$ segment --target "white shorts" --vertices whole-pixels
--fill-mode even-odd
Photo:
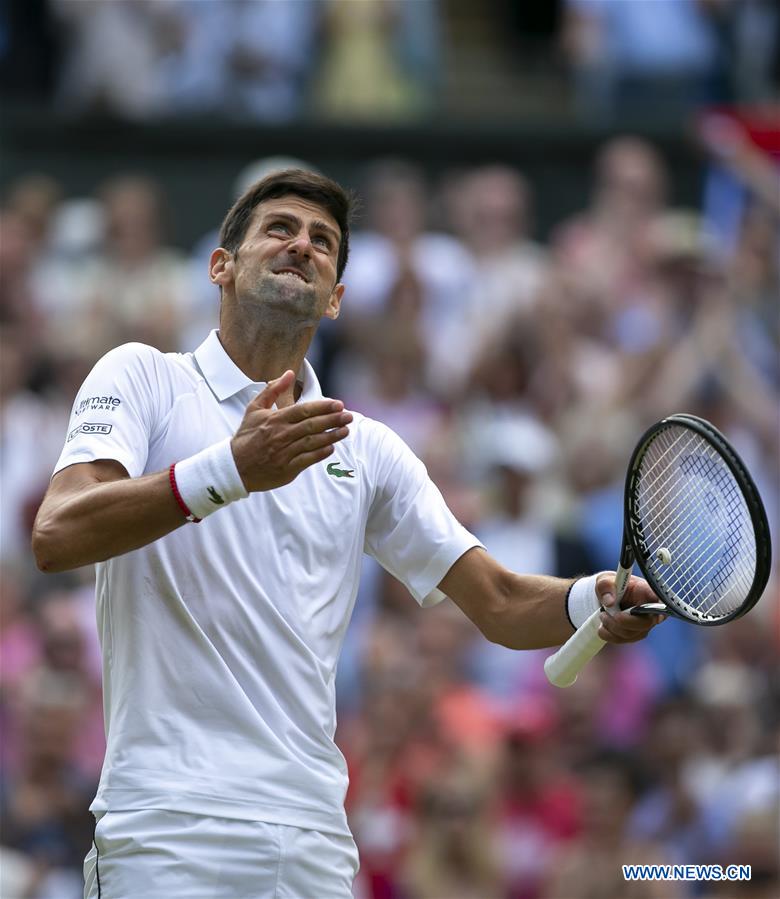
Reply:
[[[163,810],[108,812],[98,817],[93,845],[84,862],[85,899],[352,899],[352,884],[358,868],[358,851],[351,837],[274,824],[202,816]]]

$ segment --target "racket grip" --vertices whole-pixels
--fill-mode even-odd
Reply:
[[[601,609],[593,612],[590,616],[559,650],[547,658],[544,664],[544,671],[550,683],[558,687],[569,687],[575,682],[580,671],[606,644],[598,635]]]
[[[613,608],[613,615],[620,609],[621,602],[631,575],[632,566],[630,563],[626,568],[622,563],[618,565],[615,578],[615,588],[616,602]]]

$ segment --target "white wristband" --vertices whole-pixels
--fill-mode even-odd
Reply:
[[[569,591],[567,598],[567,614],[572,625],[577,629],[597,610],[602,606],[596,590],[597,578],[602,574],[609,574],[613,572],[602,572],[590,576],[583,577],[574,582]]]
[[[248,493],[237,469],[230,445],[231,437],[226,439],[175,465],[174,474],[177,487],[183,501],[196,518],[202,519],[233,501],[247,497]]]

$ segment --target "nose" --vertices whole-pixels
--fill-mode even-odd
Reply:
[[[293,237],[288,244],[288,252],[299,255],[306,259],[310,258],[313,252],[313,248],[309,234],[305,231],[301,231]]]

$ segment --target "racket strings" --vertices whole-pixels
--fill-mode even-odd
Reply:
[[[741,605],[752,586],[756,565],[755,537],[748,508],[740,488],[727,465],[710,443],[688,428],[677,426],[659,432],[647,449],[637,478],[635,511],[647,553],[647,563],[657,581],[665,587],[670,600],[695,617],[713,620],[724,617]],[[668,553],[671,558],[667,565],[661,557]]]
[[[738,490],[730,499],[727,495],[732,483],[729,478],[723,484],[723,514],[720,519],[712,517],[719,504],[714,500],[712,491],[699,489],[689,500],[689,506],[694,516],[708,522],[691,530],[691,535],[675,548],[678,593],[683,586],[690,593],[701,598],[700,611],[706,615],[712,613],[716,605],[731,606],[731,602],[724,602],[725,593],[732,587],[739,592],[740,586],[738,579],[727,587],[729,579],[737,570],[734,565],[737,554],[736,548],[742,541],[742,536],[733,526],[738,519],[740,511],[730,500],[742,498]],[[703,476],[716,483],[723,480],[717,467],[718,457],[708,458],[699,452],[683,454],[679,464],[679,473],[689,479]],[[666,535],[663,539],[673,541],[676,534]],[[698,573],[698,578],[684,576]],[[725,526],[732,525],[732,529],[723,531]],[[749,589],[750,581],[741,587]],[[677,531],[683,531],[685,527],[678,527]]]
[[[677,576],[671,578],[677,592],[702,596],[701,610],[705,615],[711,612],[717,602],[722,603],[725,585],[733,567],[735,548],[741,538],[735,531],[724,541],[721,527],[711,517],[714,510],[711,491],[698,490],[693,494],[683,498],[687,500],[688,515],[682,518],[675,529],[657,537],[656,542],[659,546],[661,541],[673,544],[675,563],[673,573]],[[717,472],[710,459],[705,466],[701,464],[701,454],[690,453],[681,453],[678,471],[673,466],[671,478],[679,482],[684,474],[686,483],[694,476],[705,474],[711,481]],[[727,522],[733,523],[737,512],[727,501],[725,514]],[[700,523],[691,529],[690,522],[698,518]],[[720,553],[722,561],[718,567],[714,567]],[[680,490],[679,483],[666,488]],[[703,526],[700,520],[708,520],[708,526]],[[690,577],[698,571],[699,577]],[[725,553],[720,552],[725,543]],[[695,561],[696,569],[691,567]]]
[[[711,561],[723,546],[724,551],[723,555],[724,565],[729,564],[736,558],[736,547],[740,541],[740,537],[736,532],[732,532],[722,541],[722,535],[718,529],[711,529],[708,535],[706,531],[698,543],[693,542],[694,531],[690,532],[692,539],[683,544],[682,549],[687,551],[689,555],[697,554],[701,566]],[[726,514],[731,513],[732,519],[737,511],[734,506],[734,502],[741,499],[741,494],[732,481],[728,480],[723,483],[724,489],[723,494],[727,505]],[[682,519],[676,528],[662,538],[667,542],[674,543],[677,538],[684,533],[689,523],[687,519]],[[690,474],[692,457],[699,463],[702,457],[696,457],[686,456],[681,463],[681,468],[688,468],[687,474]],[[660,537],[656,539],[657,545],[654,549],[660,548]],[[712,463],[707,467],[712,471]],[[721,571],[721,582],[726,580],[722,577]],[[707,555],[708,550],[712,551]]]

